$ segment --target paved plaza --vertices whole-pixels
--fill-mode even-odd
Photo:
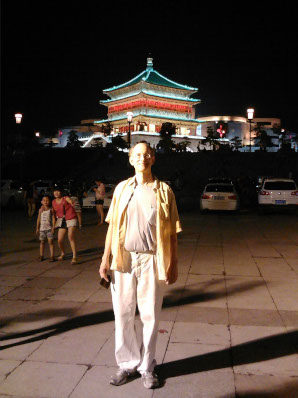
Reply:
[[[297,216],[285,214],[271,214],[260,216],[254,213],[200,215],[196,212],[180,214],[183,230],[179,237],[179,278],[177,283],[166,288],[157,348],[158,373],[162,381],[161,388],[146,391],[139,376],[121,387],[110,386],[109,377],[116,369],[114,354],[114,321],[110,293],[99,285],[98,269],[107,226],[97,227],[95,213],[84,214],[85,226],[78,233],[79,264],[72,266],[70,256],[63,262],[38,261],[39,245],[35,235],[35,221],[28,221],[23,212],[2,214],[0,282],[0,397],[27,398],[129,398],[133,397],[178,398],[298,398],[298,392],[298,248],[298,227]],[[136,328],[141,331],[140,321],[137,317]]]

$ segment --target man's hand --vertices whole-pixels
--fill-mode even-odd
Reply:
[[[178,264],[177,245],[177,236],[178,235],[175,234],[171,235],[171,258],[170,265],[167,271],[166,278],[166,284],[168,285],[172,284],[176,282],[178,277]]]
[[[55,229],[54,226],[51,230],[51,232],[54,236]]]
[[[176,259],[172,259],[171,264],[167,272],[166,279],[166,281],[165,281],[167,285],[173,284],[177,281],[178,277],[178,264],[177,257]]]
[[[110,268],[109,259],[102,258],[102,261],[100,266],[99,271],[100,276],[108,282],[109,282],[108,275],[107,277],[107,272],[108,272]]]
[[[40,234],[39,233],[39,228],[37,228],[36,231],[36,235]]]

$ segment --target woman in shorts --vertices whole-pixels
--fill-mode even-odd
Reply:
[[[58,230],[58,245],[60,249],[61,253],[57,260],[61,261],[65,259],[65,253],[63,241],[68,231],[68,238],[72,251],[72,259],[71,264],[77,264],[76,240],[75,239],[76,228],[78,225],[78,221],[75,209],[73,204],[71,200],[68,196],[62,197],[62,188],[54,188],[54,196],[55,198],[52,203],[53,210],[56,218],[56,222],[55,226]]]

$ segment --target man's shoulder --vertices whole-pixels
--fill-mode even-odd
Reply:
[[[132,181],[134,177],[131,177],[127,179],[122,181],[116,185],[115,190],[115,192],[121,192],[121,190],[122,190]]]
[[[166,182],[158,180],[159,186],[161,190],[171,193],[173,193],[172,189]]]

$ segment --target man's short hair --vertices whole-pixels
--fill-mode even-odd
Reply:
[[[145,144],[150,151],[152,157],[153,156],[154,158],[155,154],[155,149],[150,146],[150,143],[146,142],[148,141],[142,140],[144,141],[140,141],[134,145],[134,146],[130,148],[129,153],[129,158],[131,157],[134,149],[138,144]]]

